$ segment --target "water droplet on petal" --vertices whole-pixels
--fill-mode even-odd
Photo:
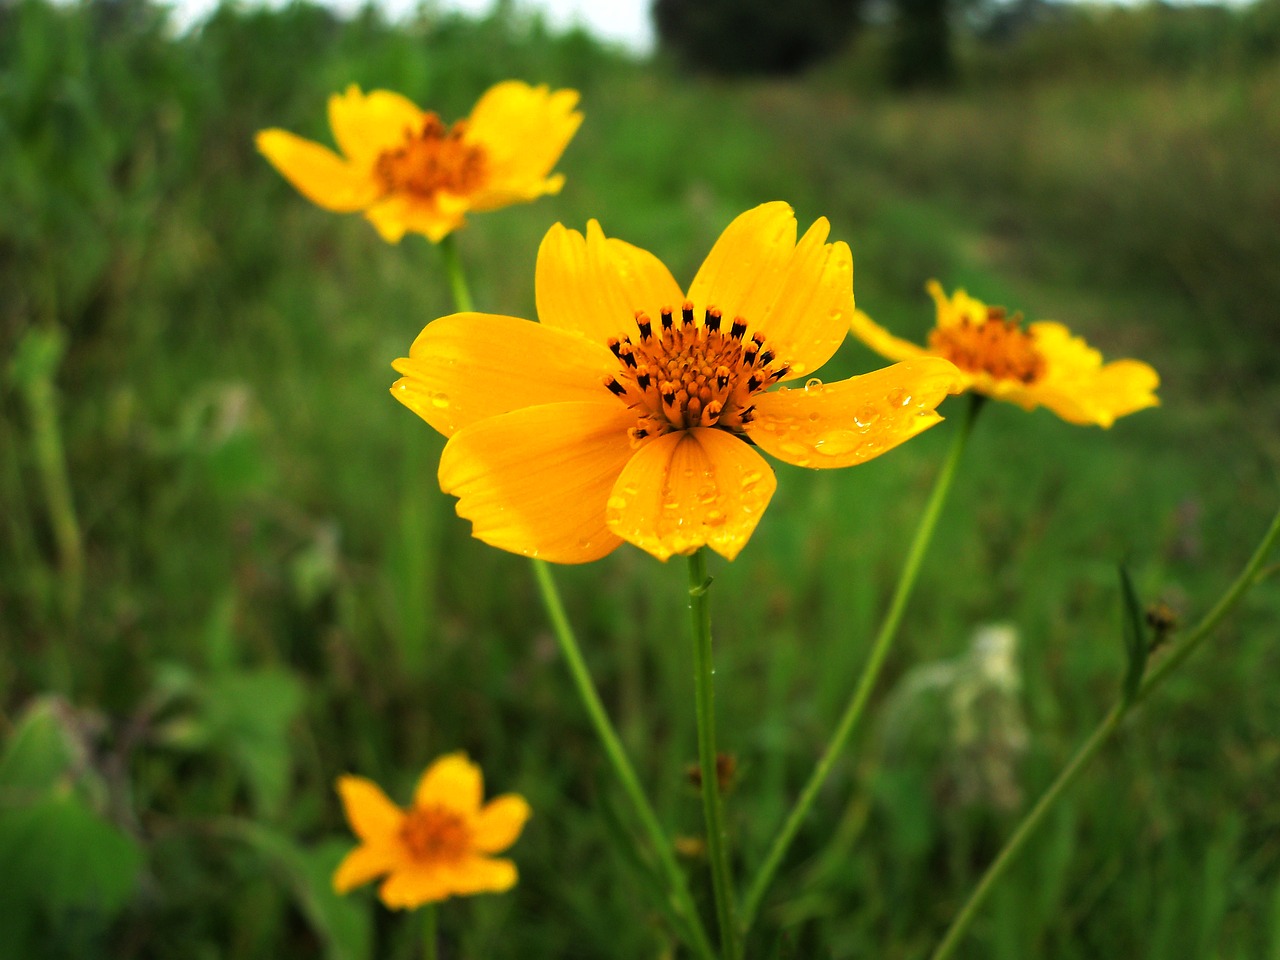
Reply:
[[[823,389],[823,383],[821,379],[815,377],[809,379],[806,383],[804,388],[806,393],[821,393]]]
[[[838,429],[823,435],[814,445],[818,453],[828,456],[842,456],[857,449],[863,438],[855,431],[844,429]]]
[[[620,511],[625,509],[628,502],[625,497],[618,495],[614,495],[609,498],[606,504],[608,510]]]
[[[758,484],[763,477],[762,473],[758,471],[750,471],[742,476],[741,481],[741,485],[744,491],[748,490]]]
[[[450,405],[450,398],[445,394],[442,393],[434,395],[431,399],[433,406],[440,409],[447,409]]]
[[[891,390],[887,395],[886,399],[888,403],[896,405],[902,402],[903,398],[907,396],[906,391],[902,388],[898,387]]]

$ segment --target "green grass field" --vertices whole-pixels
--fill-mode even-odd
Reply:
[[[343,24],[314,8],[219,13],[203,32],[175,39],[143,4],[54,7],[28,0],[0,5],[0,864],[0,958],[413,957],[414,935],[366,891],[338,900],[327,880],[350,838],[332,784],[343,771],[373,777],[401,802],[432,757],[463,748],[485,768],[489,792],[522,792],[536,811],[514,851],[522,879],[510,894],[446,902],[441,911],[444,958],[682,957],[626,855],[626,813],[541,612],[527,562],[474,541],[434,479],[442,439],[388,395],[391,367],[426,322],[453,310],[439,252],[419,236],[388,247],[364,220],[311,207],[253,151],[254,131],[277,125],[329,143],[323,103],[350,82],[399,90],[448,118],[463,116],[487,85],[510,76],[581,89],[586,120],[559,167],[568,179],[561,196],[475,218],[457,240],[480,309],[533,318],[533,258],[548,225],[599,219],[607,232],[656,252],[685,283],[731,217],[764,200],[789,200],[803,225],[822,215],[854,250],[857,304],[894,331],[919,338],[933,321],[926,279],[1072,326],[1110,357],[1139,356],[1162,372],[1161,405],[1098,431],[994,402],[984,410],[868,718],[807,821],[765,906],[750,958],[924,958],[1025,810],[1116,699],[1124,669],[1118,563],[1126,562],[1141,593],[1195,622],[1242,567],[1278,504],[1280,338],[1280,64],[1183,74],[972,83],[953,93],[895,97],[848,82],[858,64],[831,65],[804,80],[735,84],[693,79],[530,24],[433,18],[396,30],[369,14]],[[1280,588],[1264,581],[1177,676],[1129,720],[1001,885],[957,956],[998,959],[1280,960]],[[735,862],[746,873],[758,864],[849,696],[965,400],[943,405],[951,422],[860,468],[818,473],[777,464],[778,494],[739,560],[711,563],[721,741],[740,769],[727,803]],[[686,773],[696,748],[683,568],[625,546],[599,563],[558,571],[588,662],[665,826],[678,837],[701,834],[701,802]],[[960,743],[957,715],[926,678],[973,674],[972,635],[990,623],[1017,630],[1008,687],[982,686],[964,714],[977,738]],[[83,552],[69,557],[46,467],[64,461]],[[882,364],[851,341],[822,374],[832,380]],[[711,914],[705,863],[692,857],[688,875]]]

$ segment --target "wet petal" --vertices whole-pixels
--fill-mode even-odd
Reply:
[[[447,899],[454,891],[452,869],[442,864],[429,863],[408,865],[394,871],[380,887],[379,896],[386,907],[393,909],[412,909],[427,903]]]
[[[371,170],[382,151],[402,145],[410,133],[415,133],[421,128],[425,114],[419,107],[398,93],[376,89],[365,96],[354,83],[343,94],[333,94],[329,101],[329,121],[335,139],[343,153],[355,164]]]
[[[463,313],[440,318],[428,324],[414,341],[409,357],[397,359],[392,366],[404,376],[391,387],[393,395],[447,437],[477,421],[525,407],[558,402],[613,400],[602,385],[602,379],[616,371],[619,363],[605,345],[592,343],[574,335],[522,319],[487,314]]]
[[[539,249],[535,277],[537,308],[541,322],[551,327],[574,331],[602,344],[611,336],[618,336],[635,329],[634,314],[641,309],[656,318],[662,306],[679,306],[684,296],[667,268],[653,254],[620,240],[606,238],[596,220],[590,220],[585,235],[556,223],[546,234]]]
[[[564,176],[547,177],[582,122],[582,114],[574,110],[579,98],[576,90],[551,91],[545,85],[534,87],[519,81],[505,81],[489,89],[473,109],[466,128],[467,140],[482,147],[485,153],[486,183],[474,199],[473,209],[485,210],[559,191]]]
[[[869,316],[859,309],[855,309],[851,325],[852,333],[870,348],[886,358],[897,361],[925,355],[929,352],[917,345],[894,336],[873,321]]]
[[[483,794],[483,778],[480,768],[469,760],[465,753],[457,752],[442,756],[433,762],[421,776],[415,790],[414,803],[416,807],[423,808],[437,805],[471,816],[479,810]]]
[[[338,779],[337,788],[348,821],[354,833],[362,840],[375,843],[397,833],[403,821],[403,811],[390,800],[378,785],[363,777],[344,775]]]
[[[392,845],[385,843],[373,845],[361,845],[349,852],[337,868],[331,881],[335,892],[343,894],[392,870],[401,860],[401,856]]]
[[[767,393],[756,402],[754,418],[747,426],[748,435],[766,452],[795,465],[814,468],[844,467],[870,460],[916,435],[943,419],[934,410],[949,393],[958,392],[967,381],[949,361],[932,357],[922,357],[833,384]]]
[[[484,806],[473,824],[472,834],[474,848],[481,852],[491,853],[503,850],[515,843],[531,814],[529,804],[520,795],[508,794],[494,799]]]
[[[773,201],[738,216],[721,235],[690,286],[689,297],[699,308],[710,305],[719,307],[726,318],[742,315],[751,330],[763,333],[774,350],[792,368],[786,379],[808,375],[832,356],[846,337],[853,314],[852,255],[844,242],[825,244],[830,224],[821,217],[796,244],[796,219],[788,204]]]
[[[463,895],[490,892],[503,892],[513,887],[518,879],[518,872],[514,863],[506,859],[495,859],[476,856],[469,858],[451,868],[450,885],[454,894]]]
[[[259,150],[290,183],[310,201],[324,208],[338,212],[350,212],[362,209],[377,199],[380,188],[368,172],[350,164],[322,145],[279,129],[268,129],[258,133],[255,141]]]
[[[664,561],[674,554],[687,554],[706,544],[731,561],[750,538],[776,488],[776,478],[768,465],[747,443],[727,432],[711,427],[669,433],[644,444],[620,474],[608,503],[608,526],[619,536]]]
[[[525,408],[477,422],[457,432],[445,447],[438,472],[442,490],[458,497],[457,514],[472,521],[473,536],[501,549],[562,563],[584,563],[610,553],[620,542],[605,525],[605,504],[616,479],[633,453],[626,430],[635,424],[635,414],[611,398],[603,402],[556,403]]]

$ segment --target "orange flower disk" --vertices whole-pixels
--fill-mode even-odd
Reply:
[[[518,81],[505,81],[486,92],[467,119],[447,127],[436,114],[422,110],[400,94],[378,89],[366,95],[355,85],[329,99],[329,122],[342,154],[278,128],[261,131],[255,140],[260,151],[302,194],[318,205],[337,212],[363,211],[385,240],[397,243],[406,232],[419,232],[436,242],[463,225],[467,211],[486,211],[560,191],[564,175],[549,173],[581,123],[582,115],[574,110],[578,97],[577,91],[533,87]]]
[[[849,466],[872,459],[941,420],[933,409],[963,382],[950,361],[925,357],[827,386],[811,379],[804,389],[770,388],[812,374],[841,346],[853,314],[852,259],[846,243],[826,243],[829,226],[821,218],[797,241],[797,221],[788,205],[775,201],[739,215],[720,237],[685,293],[653,254],[605,235],[593,220],[584,235],[555,224],[540,244],[535,277],[538,322],[486,314],[456,314],[430,322],[395,368],[404,376],[391,387],[394,396],[449,438],[438,469],[441,487],[459,498],[457,513],[473,522],[473,535],[502,549],[563,563],[590,562],[627,541],[663,560],[707,545],[730,560],[744,547],[776,488],[776,478],[757,448],[789,463],[816,468]]]
[[[377,785],[362,777],[342,776],[337,785],[349,823],[361,842],[342,862],[333,876],[334,889],[341,894],[386,874],[378,895],[388,908],[411,908],[452,896],[509,890],[517,880],[517,869],[510,860],[487,857],[514,844],[531,812],[525,800],[516,794],[503,795],[482,806],[483,787],[481,771],[460,752],[438,758],[419,779],[412,806],[403,810],[390,801]]]

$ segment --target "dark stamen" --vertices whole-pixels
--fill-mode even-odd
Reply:
[[[626,388],[615,379],[613,378],[609,378],[605,385],[611,392],[620,397],[626,393]]]
[[[682,321],[684,325],[693,325],[693,305],[690,301],[686,301],[682,308]]]
[[[731,328],[730,335],[735,339],[741,339],[746,332],[747,326],[745,321],[739,317],[734,319]]]
[[[673,310],[669,307],[663,307],[660,311],[661,324],[664,330],[670,330],[673,325]]]
[[[717,331],[720,329],[721,319],[721,311],[717,308],[711,307],[707,309],[705,316],[705,326],[708,330]]]

